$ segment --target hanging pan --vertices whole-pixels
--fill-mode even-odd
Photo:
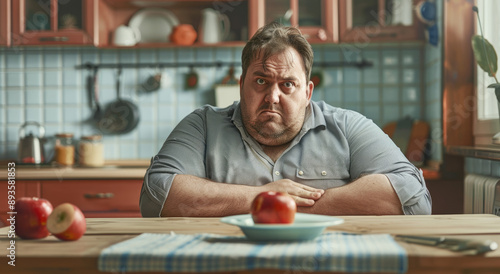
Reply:
[[[137,106],[131,101],[124,99],[120,97],[121,81],[121,68],[119,68],[117,76],[116,85],[117,100],[113,101],[107,105],[103,116],[98,125],[103,134],[124,134],[129,132],[136,128],[138,124],[140,119],[139,110]]]

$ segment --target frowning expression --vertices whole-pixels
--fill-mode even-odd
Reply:
[[[311,81],[307,81],[302,58],[296,50],[290,47],[284,51],[268,58],[264,64],[260,57],[250,63],[245,76],[240,83],[241,110],[244,125],[248,133],[262,145],[273,146],[282,145],[291,141],[299,132],[303,124],[314,86]]]

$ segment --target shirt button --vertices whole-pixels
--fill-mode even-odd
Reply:
[[[298,174],[302,176],[304,173],[301,169],[298,173]]]
[[[280,174],[280,172],[279,171],[275,171],[275,175],[279,176]]]
[[[322,176],[326,176],[327,174],[327,172],[326,171],[322,171],[321,174]]]

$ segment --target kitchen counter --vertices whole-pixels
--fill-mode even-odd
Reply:
[[[219,218],[191,218],[176,217],[172,218],[87,218],[87,231],[81,239],[73,242],[63,242],[58,240],[53,236],[38,240],[27,240],[15,239],[15,251],[16,267],[7,264],[9,258],[5,256],[0,257],[0,273],[76,273],[102,273],[97,270],[98,258],[101,251],[107,247],[117,243],[137,236],[142,233],[168,233],[172,231],[179,234],[213,233],[223,235],[243,235],[238,227],[226,224],[220,222]],[[438,235],[479,240],[492,240],[500,243],[500,218],[494,215],[481,214],[465,215],[396,216],[341,216],[346,222],[337,226],[328,227],[327,231],[341,231],[350,233],[371,234],[380,233],[418,235]],[[469,255],[429,246],[398,242],[407,252],[409,261],[407,274],[434,273],[500,273],[500,250],[478,255]],[[8,235],[9,227],[0,228],[0,243],[7,249],[10,239]],[[290,273],[285,271],[254,269],[253,270],[234,272],[232,273]]]
[[[467,157],[479,158],[493,160],[500,160],[500,145],[478,145],[476,146],[452,146],[446,147],[446,152],[453,155],[457,155]]]
[[[112,160],[110,161],[106,161],[104,167],[80,167],[76,165],[73,167],[63,167],[55,164],[37,165],[16,164],[15,169],[15,176],[16,180],[50,180],[55,179],[59,180],[66,179],[143,179],[146,171],[149,166],[149,160]],[[8,178],[7,162],[1,165],[5,167],[0,172],[0,178],[4,179]]]

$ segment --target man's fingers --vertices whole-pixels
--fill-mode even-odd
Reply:
[[[292,191],[289,191],[289,194],[295,195],[300,197],[303,198],[315,200],[319,199],[323,194],[324,192],[324,190],[320,189],[316,189],[308,187],[308,189],[302,188],[298,188]]]
[[[297,206],[313,206],[315,202],[315,201],[311,199],[307,199],[295,196],[293,196],[293,197],[295,201]]]
[[[324,189],[319,189],[298,183],[288,179],[284,179],[278,181],[272,182],[266,185],[265,184],[266,189],[271,190],[285,192],[294,197],[298,206],[312,206],[315,200],[318,200],[324,193]]]
[[[294,184],[301,188],[310,192],[320,192],[321,194],[325,192],[324,191],[323,189],[319,189],[315,188],[309,186],[294,182]]]

